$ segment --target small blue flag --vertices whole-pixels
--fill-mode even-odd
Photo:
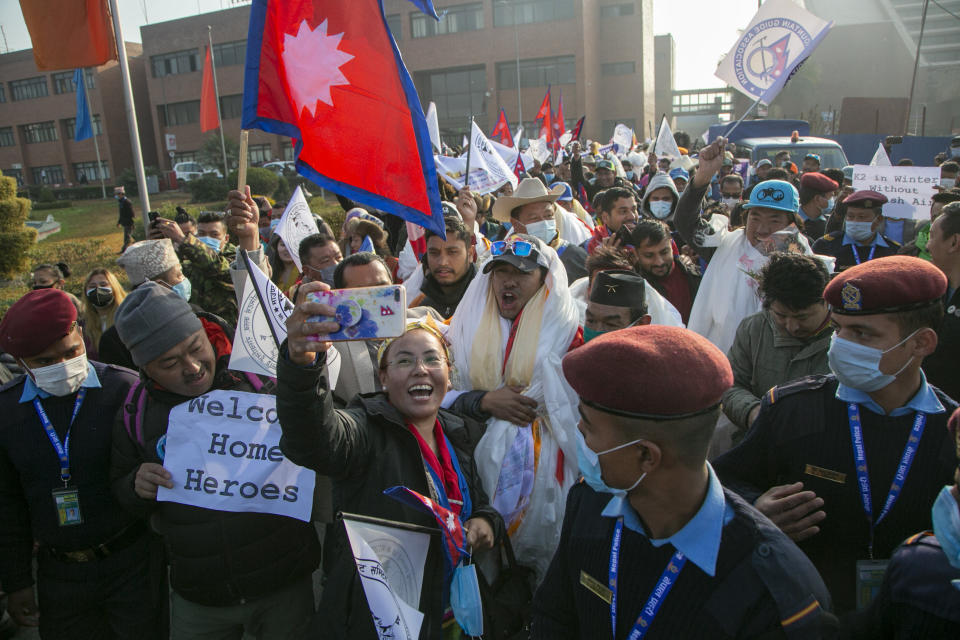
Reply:
[[[76,89],[76,95],[77,111],[75,123],[75,141],[81,141],[93,137],[91,118],[87,103],[84,81],[84,74],[83,69],[77,68],[74,73],[74,82]]]
[[[375,253],[375,249],[372,241],[369,236],[365,236],[360,248],[358,252],[366,252]]]

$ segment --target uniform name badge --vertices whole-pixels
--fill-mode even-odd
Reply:
[[[868,607],[879,592],[882,584],[884,575],[888,565],[889,560],[859,560],[856,564],[856,604],[857,610],[863,610]]]
[[[58,525],[62,527],[78,525],[83,523],[79,502],[78,489],[71,487],[65,487],[52,490],[52,494],[57,512]]]

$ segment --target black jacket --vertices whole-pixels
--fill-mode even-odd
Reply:
[[[382,393],[358,395],[345,410],[336,410],[329,390],[324,353],[312,367],[300,368],[289,361],[285,342],[278,358],[277,410],[283,433],[281,448],[285,456],[296,463],[332,477],[335,507],[343,511],[434,528],[437,524],[432,517],[385,496],[382,491],[398,484],[424,495],[430,496],[423,460],[416,438],[407,428],[402,417]],[[337,525],[327,550],[336,558],[327,577],[318,615],[327,639],[373,639],[377,637],[343,525]],[[471,517],[483,516],[491,523],[497,540],[503,539],[504,529],[502,517],[490,506],[474,464],[473,449],[482,432],[480,426],[466,421],[455,414],[441,410],[439,420],[454,449],[470,490],[473,507]],[[420,638],[435,640],[441,637],[443,569],[439,551],[434,540],[428,553],[419,609],[425,614]]]
[[[830,613],[830,595],[810,561],[772,523],[730,491],[725,491],[725,500],[734,510],[734,518],[724,527],[714,577],[710,577],[692,562],[686,564],[661,606],[646,638],[658,639],[794,638],[808,640],[832,636],[837,621]],[[597,492],[582,482],[569,491],[560,543],[547,574],[535,596],[531,639],[540,640],[611,638],[610,604],[585,585],[591,577],[604,587],[608,586],[608,569],[615,519],[600,515],[612,495]],[[645,536],[624,527],[622,540],[617,600],[617,638],[626,638],[675,550],[671,544],[655,548]],[[781,621],[796,617],[795,622],[782,628]]]
[[[185,599],[206,606],[227,606],[269,595],[312,572],[319,565],[320,545],[312,523],[270,514],[217,511],[176,503],[141,499],[134,491],[135,474],[143,462],[163,463],[158,453],[158,441],[166,434],[170,409],[190,399],[161,389],[142,374],[142,381],[148,395],[142,418],[143,441],[139,442],[129,436],[121,412],[115,423],[112,467],[113,491],[123,507],[132,513],[150,517],[153,528],[163,537],[167,550],[172,588]],[[246,375],[226,369],[227,356],[219,358],[213,389],[256,392]]]
[[[836,264],[835,271],[839,272],[868,260],[872,251],[873,259],[896,255],[900,248],[899,244],[887,237],[883,237],[888,246],[885,247],[878,245],[868,247],[850,244],[843,245],[844,235],[842,231],[828,233],[813,243],[812,249],[815,254],[832,256],[836,258]],[[856,249],[859,262],[853,253]]]
[[[943,301],[945,313],[938,332],[938,342],[935,352],[924,359],[923,368],[929,383],[935,385],[952,398],[960,403],[960,372],[957,367],[960,362],[960,289],[953,291],[952,299],[945,295]]]
[[[466,290],[477,273],[476,266],[472,263],[468,265],[468,271],[460,281],[456,283],[456,288],[452,294],[447,294],[426,268],[426,263],[424,260],[424,279],[421,288],[421,295],[409,304],[412,306],[425,306],[434,309],[445,319],[451,318]]]
[[[118,207],[119,211],[118,224],[124,227],[134,226],[135,214],[131,201],[123,195],[118,201]]]

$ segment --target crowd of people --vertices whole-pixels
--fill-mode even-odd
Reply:
[[[85,276],[80,299],[66,292],[67,264],[34,267],[32,287],[0,320],[0,534],[0,586],[14,624],[39,627],[41,638],[379,638],[339,512],[433,528],[435,519],[383,494],[398,485],[432,498],[462,523],[467,547],[480,567],[484,636],[506,638],[960,638],[960,197],[957,160],[938,157],[941,178],[926,221],[884,216],[885,195],[853,188],[852,167],[823,167],[816,155],[747,161],[723,138],[676,159],[638,150],[619,155],[574,141],[556,162],[535,163],[518,183],[481,195],[442,182],[444,233],[411,240],[401,219],[338,197],[346,216],[338,231],[316,215],[318,232],[289,247],[276,231],[282,211],[248,189],[231,191],[222,211],[152,216],[145,241],[133,242],[134,209],[120,188],[116,193],[125,240],[117,264],[131,284],[128,292],[107,264]],[[156,499],[178,481],[164,463],[169,416],[176,407],[218,390],[274,395],[284,458],[316,473],[311,522],[269,513],[223,511]],[[229,368],[246,271],[241,252],[290,298],[292,307],[272,377]],[[340,331],[336,311],[310,293],[403,284],[408,308],[402,336],[383,340],[328,342],[321,337]],[[430,548],[420,589],[421,639],[468,637],[463,598],[441,553]]]

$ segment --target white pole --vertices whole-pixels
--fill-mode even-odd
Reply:
[[[122,88],[128,125],[135,172],[142,206],[141,215],[145,233],[148,233],[149,225],[148,213],[150,206],[142,155],[139,134],[126,51],[117,6],[117,0],[109,0],[113,23],[119,62],[122,78]]]
[[[224,172],[224,178],[227,178],[229,171],[225,149],[225,144],[222,119],[219,101],[219,95],[217,78],[214,57],[212,38],[212,27],[208,24],[208,41],[210,54],[211,66],[215,92],[215,98],[220,135]]]
[[[105,179],[102,164],[98,141],[97,140],[97,132],[94,131],[93,138],[97,163],[97,170],[100,178],[102,191],[102,198],[106,199]],[[84,82],[84,95],[88,112],[91,119],[91,128],[93,128],[93,114],[90,101],[89,94],[90,89],[87,85],[86,80],[86,67],[82,71]],[[103,123],[101,119],[101,129]]]

